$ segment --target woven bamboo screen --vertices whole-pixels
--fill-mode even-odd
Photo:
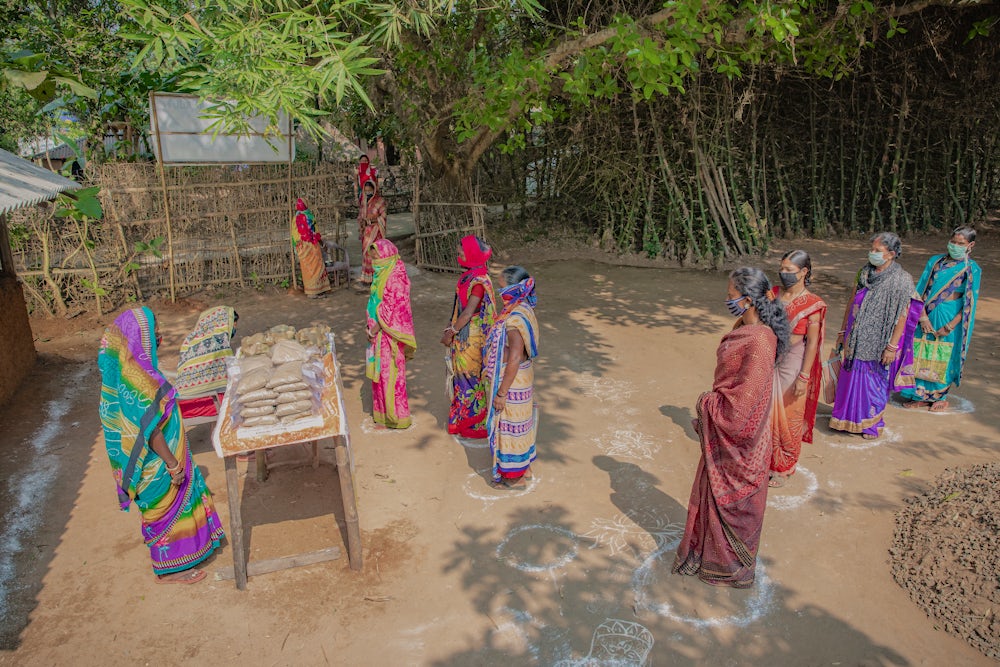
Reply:
[[[52,217],[52,209],[25,208],[10,218],[16,265],[32,304],[50,312],[64,312],[69,304],[81,304],[103,296],[105,306],[170,292],[170,262],[172,258],[176,294],[186,294],[211,286],[239,286],[290,281],[294,264],[290,243],[292,204],[300,196],[309,203],[323,237],[341,242],[346,238],[345,211],[352,199],[353,167],[347,164],[299,163],[274,165],[167,167],[165,177],[170,219],[169,234],[159,169],[153,164],[113,163],[93,167],[87,172],[92,185],[100,185],[104,220],[90,221],[87,230],[67,220]]]
[[[436,187],[431,190],[420,187],[419,180],[414,187],[413,214],[416,244],[416,259],[418,267],[444,271],[460,271],[456,261],[457,248],[462,237],[472,233],[484,239],[485,229],[485,206],[478,202],[478,197],[459,188],[451,189]]]

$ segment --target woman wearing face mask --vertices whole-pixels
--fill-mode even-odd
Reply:
[[[700,439],[702,454],[689,502],[685,532],[677,552],[672,572],[697,576],[706,583],[748,589],[753,583],[767,494],[772,449],[787,446],[789,438],[775,365],[788,352],[790,324],[763,271],[755,268],[739,268],[730,275],[727,306],[738,319],[734,330],[724,336],[719,346],[713,388],[699,397],[694,427]]]
[[[780,300],[786,311],[791,329],[790,348],[778,367],[783,402],[792,438],[788,448],[775,447],[772,458],[770,487],[779,487],[793,474],[801,451],[802,442],[811,443],[821,384],[821,365],[819,354],[822,344],[827,307],[824,301],[808,289],[812,277],[811,258],[804,250],[792,250],[782,257],[779,275],[781,283]]]
[[[912,337],[921,307],[919,300],[913,299],[914,287],[912,277],[896,262],[902,251],[901,240],[891,232],[882,232],[872,237],[868,263],[858,272],[841,331],[837,334],[837,346],[843,345],[843,364],[839,377],[830,428],[860,435],[867,439],[874,439],[880,436],[885,425],[883,415],[891,391],[913,386]]]
[[[527,485],[525,481],[531,477],[531,465],[536,457],[537,408],[533,392],[535,359],[538,355],[539,329],[535,313],[537,301],[534,280],[522,266],[510,266],[503,270],[501,296],[504,307],[496,316],[483,349],[483,371],[488,409],[486,424],[492,459],[492,485],[496,488],[520,489]]]
[[[970,227],[963,226],[955,229],[948,245],[946,254],[931,257],[917,285],[917,292],[923,300],[923,308],[919,319],[920,329],[914,337],[921,339],[944,341],[953,345],[943,382],[935,382],[917,378],[914,388],[903,390],[904,406],[911,409],[928,408],[932,412],[942,412],[948,408],[947,395],[952,386],[959,386],[973,329],[980,283],[981,268],[970,256],[976,239],[976,231]]]

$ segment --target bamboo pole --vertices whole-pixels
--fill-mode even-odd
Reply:
[[[287,119],[289,124],[288,131],[288,142],[289,158],[287,166],[287,193],[289,205],[290,216],[289,237],[291,286],[293,290],[297,288],[296,270],[295,272],[296,259],[294,243],[294,236],[291,231],[295,225],[295,202],[293,198],[292,173],[292,125],[291,116]]]
[[[170,293],[171,303],[175,302],[176,298],[174,257],[173,256],[173,238],[167,187],[165,177],[164,155],[163,154],[157,115],[155,94],[150,92],[151,108],[151,121],[155,128],[154,133],[156,137],[159,173],[162,191],[167,235]]]

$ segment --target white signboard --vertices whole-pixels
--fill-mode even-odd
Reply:
[[[152,93],[150,97],[151,134],[154,152],[158,160],[165,164],[246,163],[282,163],[294,160],[295,151],[290,118],[281,112],[277,126],[269,125],[266,119],[260,117],[250,118],[250,134],[232,134],[210,128],[216,119],[202,116],[211,106],[211,102],[200,100],[197,96],[168,93]]]

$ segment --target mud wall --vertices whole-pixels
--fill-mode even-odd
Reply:
[[[26,307],[21,286],[13,276],[0,273],[0,405],[6,402],[13,394],[21,382],[28,374],[35,362],[35,350]]]

